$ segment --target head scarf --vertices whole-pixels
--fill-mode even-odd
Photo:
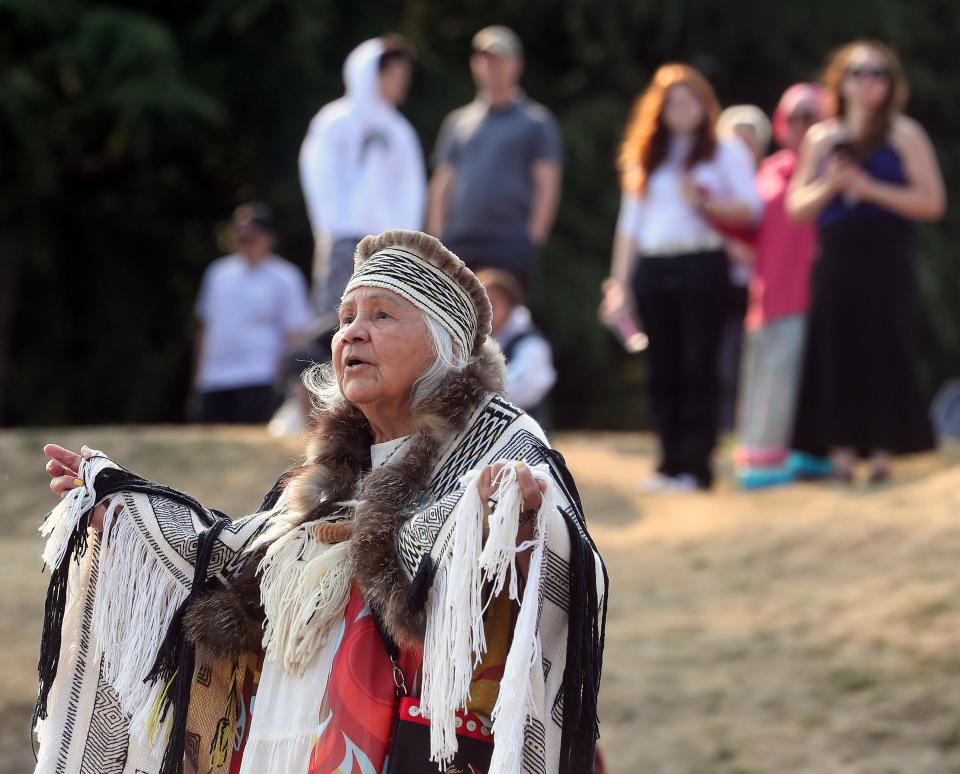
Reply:
[[[799,105],[805,102],[810,103],[813,113],[814,122],[820,120],[823,114],[825,92],[818,84],[808,83],[797,83],[788,88],[781,98],[773,114],[773,131],[776,142],[781,145],[785,144],[789,131],[789,116]]]

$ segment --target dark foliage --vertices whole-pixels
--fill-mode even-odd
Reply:
[[[0,0],[0,408],[7,423],[78,423],[180,420],[187,384],[194,298],[204,266],[222,252],[221,225],[237,202],[253,197],[271,201],[282,216],[280,252],[307,269],[312,246],[296,172],[296,158],[307,124],[319,105],[341,94],[340,64],[356,42],[391,29],[407,34],[421,53],[407,112],[429,151],[444,114],[472,96],[466,58],[471,34],[487,23],[513,25],[527,45],[526,89],[556,111],[562,125],[567,157],[564,195],[557,227],[543,257],[546,288],[541,317],[557,345],[561,381],[555,398],[561,426],[639,427],[645,418],[643,357],[624,357],[594,320],[619,200],[613,159],[630,103],[656,66],[671,59],[692,62],[714,82],[723,103],[753,102],[770,111],[785,85],[814,76],[830,48],[858,36],[880,37],[901,50],[914,91],[909,110],[932,134],[949,184],[960,179],[960,149],[952,142],[960,109],[960,82],[951,77],[957,15],[951,0],[773,3],[756,0],[529,0],[523,3],[469,0],[346,3],[329,0],[137,0],[101,4],[73,0]],[[925,346],[931,388],[956,371],[960,356],[960,277],[955,266],[960,218],[953,205],[944,225],[925,229],[922,272],[928,317]]]

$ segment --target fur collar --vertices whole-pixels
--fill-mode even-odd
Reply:
[[[305,463],[285,474],[285,514],[281,517],[289,528],[335,513],[346,500],[355,502],[350,554],[356,582],[394,640],[403,646],[420,644],[426,622],[423,611],[411,611],[408,601],[410,583],[396,555],[396,531],[423,497],[439,454],[448,442],[465,430],[468,421],[489,393],[503,393],[505,363],[498,346],[488,339],[479,354],[472,357],[465,370],[444,380],[435,391],[424,399],[414,411],[414,429],[403,453],[371,473],[370,448],[373,437],[371,426],[360,410],[348,402],[317,416],[308,444]],[[195,601],[184,617],[187,636],[214,657],[230,657],[259,649],[263,618],[255,572],[263,553],[264,547],[249,554],[227,588],[214,591]]]
[[[383,493],[366,491],[367,486],[357,487],[362,478],[369,479],[376,474],[365,475],[370,469],[370,446],[374,440],[370,424],[358,408],[345,402],[333,410],[316,416],[313,430],[307,447],[306,464],[290,472],[288,505],[297,525],[323,516],[327,506],[347,500],[363,499],[373,494],[386,497],[397,505],[409,504],[411,494],[420,494],[426,486],[427,478],[436,462],[435,454],[453,437],[463,432],[469,419],[487,394],[503,392],[505,364],[498,347],[488,341],[478,356],[473,356],[464,372],[448,377],[413,412],[413,428],[406,452],[395,462],[375,472],[403,470],[403,492]]]

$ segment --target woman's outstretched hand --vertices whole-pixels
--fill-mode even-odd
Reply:
[[[82,460],[90,458],[91,450],[84,446],[79,454],[56,444],[46,444],[43,448],[44,453],[49,459],[46,465],[46,471],[52,477],[49,486],[52,492],[62,498],[73,489],[85,485],[83,481],[78,478],[78,473]],[[105,505],[99,505],[95,509],[91,519],[91,526],[98,530],[102,529],[103,519],[106,509]]]

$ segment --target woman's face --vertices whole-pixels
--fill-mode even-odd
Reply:
[[[698,130],[705,119],[705,112],[703,106],[697,96],[687,85],[677,84],[668,89],[664,103],[662,117],[664,125],[671,133],[680,134],[691,134]]]
[[[860,47],[853,52],[848,61],[845,71],[842,86],[842,92],[847,104],[855,104],[867,109],[874,109],[880,107],[889,93],[892,75],[889,64],[880,52],[868,47]]]
[[[339,310],[340,326],[333,338],[333,365],[339,389],[349,402],[361,408],[375,406],[408,409],[414,381],[433,363],[434,355],[428,330],[419,309],[397,294],[381,288],[360,286],[345,295]]]

